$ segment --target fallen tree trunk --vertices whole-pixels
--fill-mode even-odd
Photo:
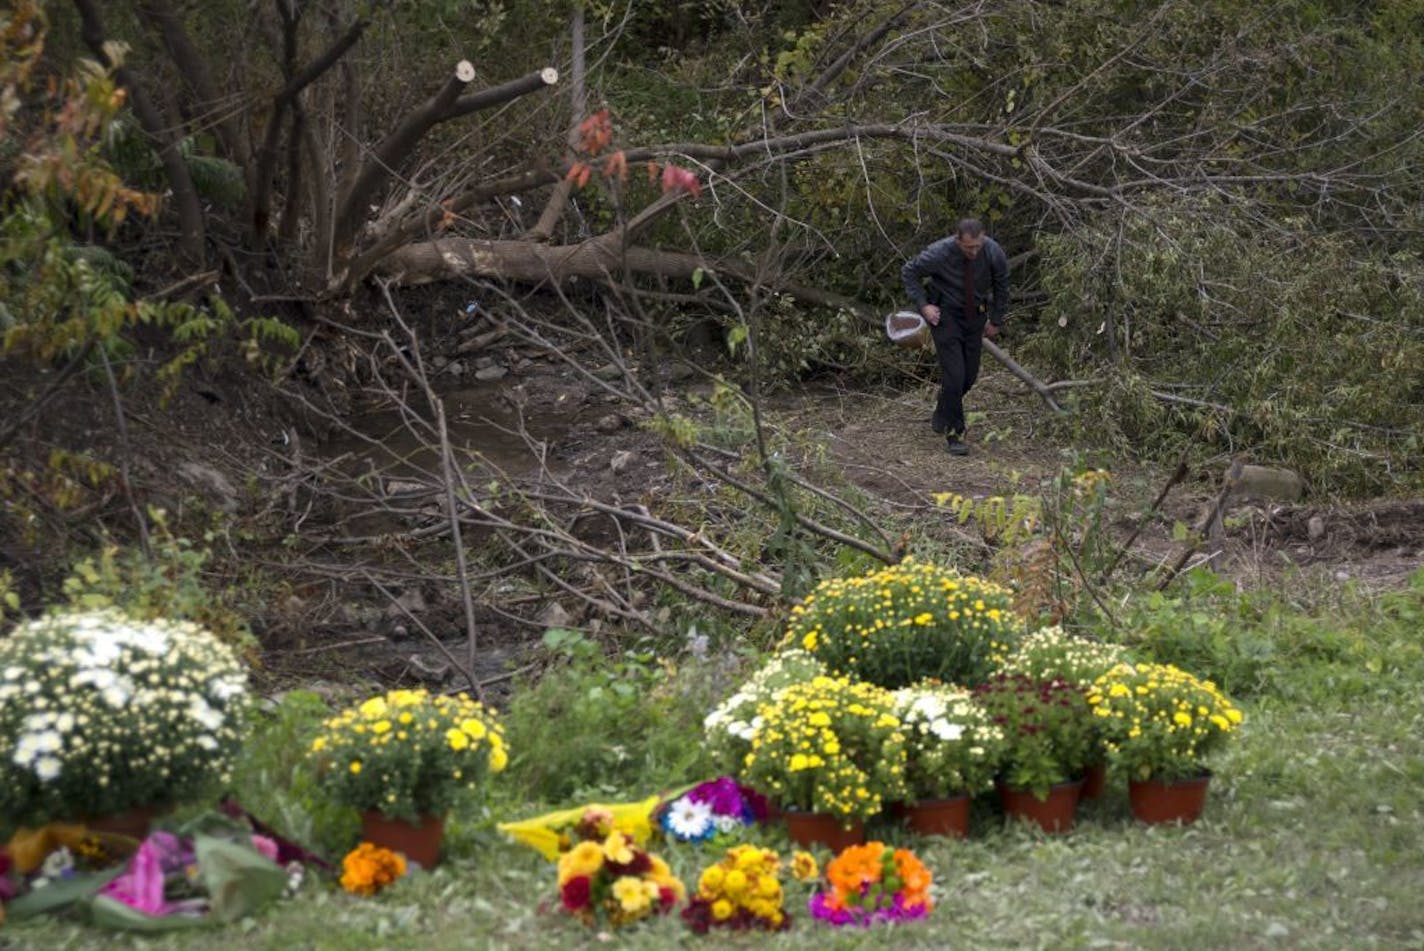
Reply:
[[[702,255],[636,246],[621,247],[613,234],[574,245],[551,246],[533,239],[495,240],[455,237],[404,245],[380,261],[374,275],[397,286],[410,286],[461,278],[469,278],[528,284],[562,284],[574,279],[607,280],[622,272],[674,278],[690,278],[699,270],[728,275],[743,281],[757,280],[750,266],[740,262],[710,259]],[[868,304],[839,294],[797,284],[778,282],[765,284],[770,289],[815,306],[845,310],[878,327],[882,316]],[[1066,412],[1054,398],[1051,385],[1043,383],[989,339],[984,341],[985,350],[1034,391],[1054,413]]]
[[[690,278],[696,269],[719,270],[718,266],[700,255],[638,247],[619,249],[613,241],[596,240],[574,245],[550,245],[534,240],[492,240],[465,238],[447,238],[403,246],[382,259],[374,275],[402,287],[460,278],[475,278],[531,284],[562,284],[577,278],[608,279],[623,269],[657,276]]]

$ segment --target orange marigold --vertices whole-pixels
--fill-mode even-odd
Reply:
[[[405,858],[398,853],[367,842],[363,842],[343,858],[343,873],[340,880],[342,887],[349,892],[360,895],[373,895],[403,876],[407,869]]]
[[[930,871],[912,852],[904,849],[895,850],[894,857],[896,871],[903,884],[902,888],[905,904],[911,908],[921,904],[932,907],[932,902],[929,896],[929,890],[932,878]]]
[[[884,847],[881,842],[872,842],[862,845],[847,847],[827,865],[825,874],[838,896],[859,895],[863,886],[878,881],[880,877],[881,857]]]

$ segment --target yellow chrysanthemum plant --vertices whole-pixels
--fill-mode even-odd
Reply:
[[[984,681],[1014,649],[1022,634],[1023,622],[1011,611],[1009,591],[991,582],[911,559],[857,577],[827,579],[792,609],[782,648],[801,648],[824,664],[828,671],[895,689],[929,678],[973,688]]]
[[[398,690],[371,698],[330,718],[311,745],[309,758],[323,774],[323,786],[336,801],[362,811],[375,810],[391,818],[417,821],[446,814],[460,791],[477,788],[488,775],[502,771],[509,761],[502,728],[494,712],[466,695],[449,696],[431,695],[425,690]]]
[[[831,814],[847,825],[879,813],[885,801],[906,798],[906,741],[889,692],[867,682],[822,676],[785,688],[759,710],[762,724],[751,741],[751,750],[744,759],[742,780],[787,810]]]
[[[1242,714],[1212,682],[1200,679],[1171,665],[1122,663],[1096,679],[1086,696],[1112,761],[1131,779],[1175,781],[1204,774],[1208,759],[1242,723]]]
[[[794,648],[782,650],[775,654],[736,691],[704,718],[704,734],[706,746],[719,768],[727,772],[736,772],[750,748],[752,738],[759,727],[758,711],[761,706],[774,698],[777,692],[793,684],[806,682],[826,672],[823,664],[804,650]]]

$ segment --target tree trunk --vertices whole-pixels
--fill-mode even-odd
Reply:
[[[566,160],[573,161],[575,147],[579,144],[579,127],[587,112],[587,100],[585,86],[585,49],[584,12],[582,3],[575,3],[570,29],[572,52],[570,83],[570,122],[567,138]],[[557,182],[537,222],[527,235],[529,239],[544,242],[550,240],[554,229],[563,214],[572,192],[573,182],[566,177]]]
[[[540,89],[550,87],[559,80],[557,70],[547,67],[509,82],[464,96],[460,95],[474,77],[474,68],[469,62],[462,60],[441,90],[412,112],[376,147],[364,163],[348,191],[340,198],[334,225],[333,244],[338,260],[348,261],[360,226],[370,217],[369,205],[397,169],[401,167],[424,135],[435,125],[479,110],[499,105]]]
[[[249,163],[251,155],[250,143],[242,132],[237,117],[221,104],[222,97],[208,67],[208,59],[192,42],[181,20],[166,0],[140,0],[139,9],[144,18],[157,27],[164,45],[183,79],[195,94],[198,113],[205,116],[211,115],[214,129],[228,157],[244,169]]]
[[[256,246],[265,240],[270,216],[273,180],[275,175],[283,119],[302,91],[338,62],[360,38],[369,21],[365,18],[359,17],[315,59],[299,72],[295,72],[296,32],[300,11],[294,8],[283,14],[284,86],[274,95],[263,140],[250,171],[250,243]]]
[[[205,222],[197,192],[179,146],[179,140],[129,68],[115,65],[105,48],[105,31],[93,0],[75,0],[82,24],[81,28],[83,40],[98,61],[107,68],[113,68],[116,81],[127,91],[130,102],[143,130],[154,141],[166,173],[172,195],[171,200],[178,214],[180,230],[178,250],[182,263],[191,267],[201,267],[206,257]]]
[[[403,287],[465,277],[533,284],[562,284],[574,278],[606,279],[625,266],[632,272],[669,277],[689,278],[697,268],[714,269],[703,256],[631,246],[621,255],[615,243],[604,238],[575,245],[551,245],[529,240],[497,240],[450,238],[407,245],[384,257],[373,274]]]

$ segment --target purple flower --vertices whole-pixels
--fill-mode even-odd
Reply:
[[[706,802],[714,815],[742,817],[747,808],[737,783],[729,777],[722,777],[715,780],[702,783],[688,793],[688,797],[695,802]]]
[[[907,908],[902,894],[896,892],[890,905],[869,909],[835,908],[830,907],[824,894],[818,892],[808,900],[808,909],[813,917],[837,927],[855,925],[867,927],[878,922],[900,922],[916,920],[925,917],[929,910],[927,905],[923,904]]]

